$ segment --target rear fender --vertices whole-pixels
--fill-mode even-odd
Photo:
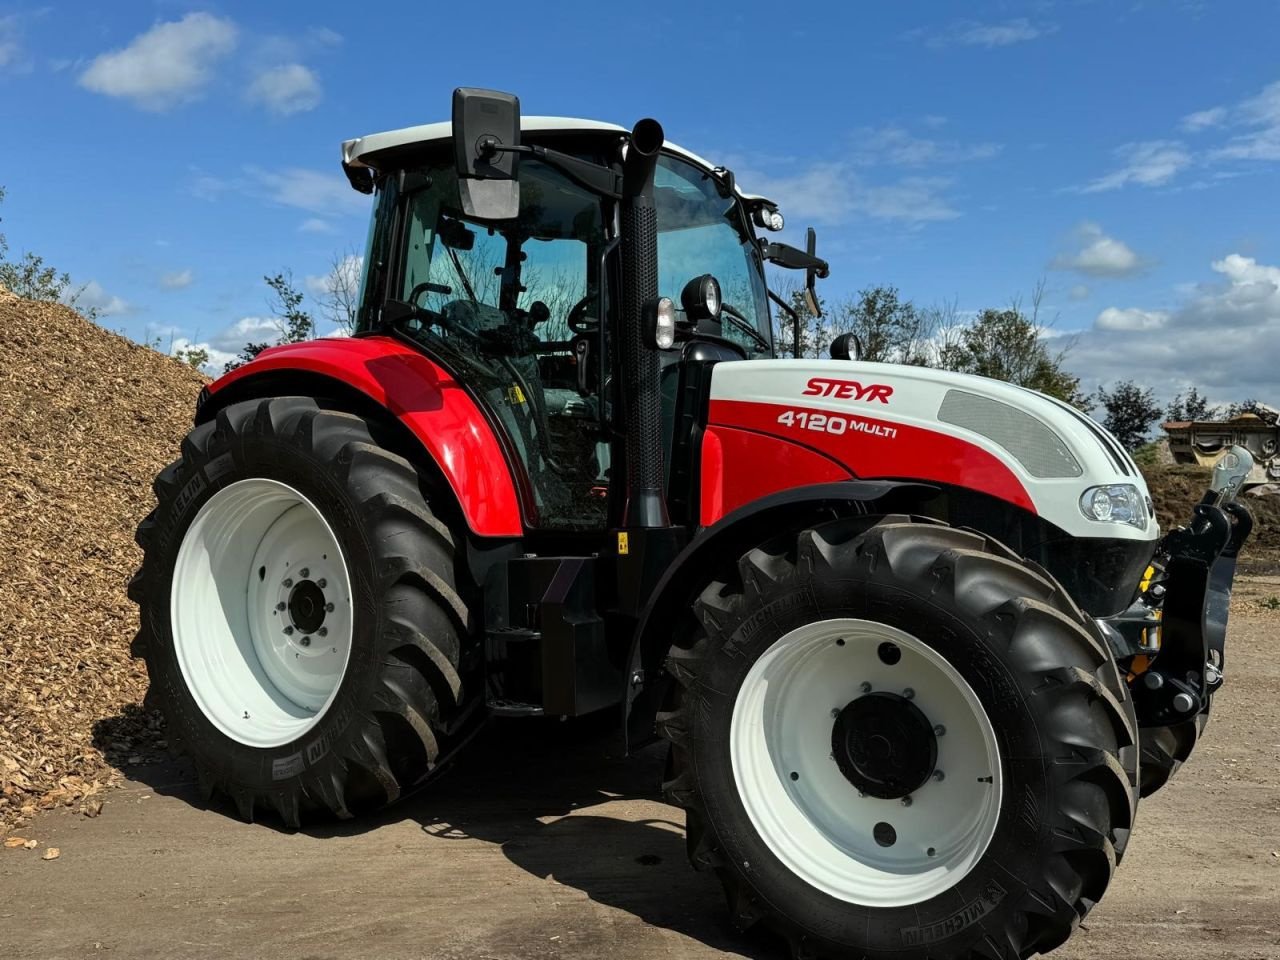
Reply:
[[[450,487],[470,531],[481,537],[520,537],[523,533],[521,508],[512,470],[494,429],[469,392],[442,367],[408,345],[388,336],[322,339],[272,348],[211,384],[197,409],[197,422],[207,422],[223,407],[248,399],[289,394],[351,398],[390,417],[407,431],[421,454],[433,463]]]
[[[631,646],[624,710],[624,736],[629,750],[656,739],[653,726],[664,696],[663,664],[675,635],[685,627],[694,599],[714,573],[752,547],[786,530],[798,530],[837,516],[891,513],[917,513],[940,492],[938,487],[917,482],[849,480],[796,487],[748,503],[701,530],[671,564],[659,582],[645,608]]]

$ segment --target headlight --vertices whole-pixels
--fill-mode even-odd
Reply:
[[[1082,495],[1079,502],[1082,513],[1089,519],[1101,522],[1124,523],[1145,530],[1148,523],[1148,514],[1142,495],[1136,486],[1129,484],[1112,484],[1088,488]]]

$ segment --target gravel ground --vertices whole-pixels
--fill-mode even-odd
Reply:
[[[621,760],[611,735],[598,727],[510,722],[492,727],[431,790],[371,821],[297,833],[241,823],[226,809],[203,810],[187,770],[173,763],[132,768],[127,786],[109,793],[104,814],[91,821],[65,810],[42,813],[23,832],[35,848],[0,849],[0,957],[54,959],[92,955],[136,958],[261,957],[481,960],[594,960],[603,956],[703,960],[719,957],[784,958],[776,944],[731,932],[715,880],[695,873],[685,863],[681,814],[658,799],[661,751]],[[1105,899],[1057,956],[1067,960],[1275,960],[1280,957],[1280,663],[1279,576],[1242,581],[1234,601],[1228,650],[1229,677],[1202,745],[1168,788],[1142,803],[1129,851]],[[56,861],[40,859],[50,845],[61,850]]]

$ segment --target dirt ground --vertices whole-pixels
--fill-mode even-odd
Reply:
[[[602,957],[643,958],[783,957],[776,944],[731,933],[714,879],[692,873],[684,858],[681,816],[657,798],[661,752],[623,760],[609,731],[572,724],[528,726],[516,721],[490,728],[434,788],[371,822],[296,833],[236,821],[227,809],[203,809],[188,771],[178,762],[130,768],[127,787],[107,793],[104,812],[92,820],[66,810],[43,813],[22,832],[39,843],[35,849],[0,849],[0,956],[11,958],[122,957],[438,958],[442,960],[571,960]],[[1206,737],[1191,762],[1164,792],[1143,803],[1129,852],[1108,895],[1077,935],[1054,956],[1069,960],[1275,960],[1280,957],[1280,660],[1280,610],[1277,575],[1237,584],[1228,649],[1228,680]],[[62,851],[57,860],[40,859],[50,845]]]

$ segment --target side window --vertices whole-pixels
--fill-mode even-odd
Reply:
[[[599,377],[590,375],[599,362],[595,302],[594,269],[605,239],[599,199],[535,160],[527,160],[520,167],[521,203],[517,219],[497,222],[467,220],[459,208],[455,176],[450,169],[437,167],[420,170],[426,185],[405,203],[400,297],[419,309],[401,328],[432,348],[453,373],[485,403],[503,427],[528,476],[537,512],[530,520],[540,527],[595,528],[605,523],[610,467],[607,442],[600,429],[601,403]]]

